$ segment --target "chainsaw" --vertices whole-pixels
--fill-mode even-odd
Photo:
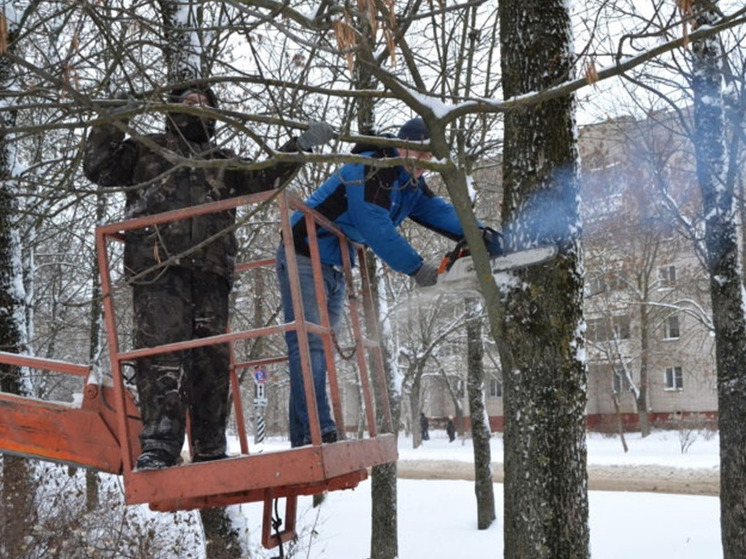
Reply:
[[[438,270],[438,279],[433,289],[438,291],[479,292],[479,284],[474,264],[465,240],[461,240],[454,249],[443,258]],[[558,253],[558,247],[552,243],[506,253],[499,256],[490,258],[491,271],[493,276],[545,263],[555,258]]]

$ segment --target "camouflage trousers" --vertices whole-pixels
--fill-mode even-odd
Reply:
[[[226,343],[140,358],[135,362],[135,376],[143,425],[140,439],[143,451],[161,450],[176,458],[183,447],[187,412],[190,419],[191,441],[194,455],[207,458],[226,453],[225,431],[228,414],[230,353]],[[134,344],[137,349],[227,333],[230,285],[227,279],[216,274],[183,268],[167,268],[157,278],[133,284],[134,323]]]

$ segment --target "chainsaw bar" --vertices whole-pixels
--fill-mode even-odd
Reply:
[[[551,260],[556,257],[558,250],[556,245],[544,245],[504,255],[490,260],[491,264],[492,274],[540,264]]]
[[[556,257],[558,250],[556,245],[544,245],[510,253],[490,260],[492,274],[494,275],[544,263],[549,261]],[[478,291],[478,282],[475,268],[471,256],[463,256],[452,263],[449,269],[438,276],[436,287],[445,287],[449,289],[469,291]]]

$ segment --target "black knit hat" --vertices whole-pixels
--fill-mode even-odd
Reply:
[[[218,108],[218,104],[217,97],[210,87],[198,85],[175,89],[171,91],[170,97],[169,101],[173,103],[180,103],[189,93],[198,93],[207,97],[209,106],[214,108]]]
[[[398,138],[404,140],[424,142],[430,140],[430,134],[426,124],[422,118],[416,117],[405,123],[400,129],[398,133]]]

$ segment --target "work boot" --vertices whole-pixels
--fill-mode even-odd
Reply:
[[[156,449],[145,451],[137,458],[135,469],[136,471],[155,470],[174,466],[177,460],[164,450]]]
[[[324,433],[322,433],[322,444],[334,443],[339,440],[337,431],[335,430]],[[312,444],[312,440],[310,434],[303,438],[303,446]]]
[[[194,463],[212,461],[217,460],[221,460],[227,458],[227,453],[219,453],[217,454],[213,454],[209,455],[203,454],[195,454],[192,459],[193,464]]]
[[[325,433],[322,434],[322,443],[334,443],[338,441],[338,434],[336,430],[335,430]]]

